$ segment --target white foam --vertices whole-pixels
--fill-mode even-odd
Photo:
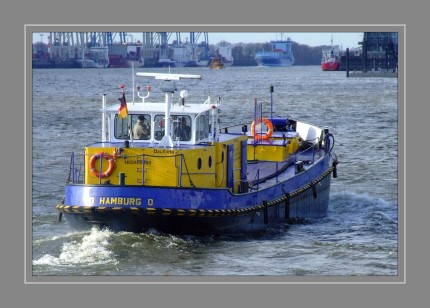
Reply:
[[[90,234],[85,236],[79,241],[74,240],[70,242],[64,243],[61,249],[61,253],[57,257],[49,254],[46,254],[37,260],[33,260],[33,265],[49,265],[64,266],[94,264],[117,264],[118,262],[113,253],[109,248],[109,243],[114,233],[108,230],[102,230],[93,229]]]

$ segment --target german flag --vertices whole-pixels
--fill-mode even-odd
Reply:
[[[123,119],[127,117],[128,113],[127,105],[124,92],[123,93],[123,97],[122,97],[118,99],[121,103],[118,113],[121,118]]]

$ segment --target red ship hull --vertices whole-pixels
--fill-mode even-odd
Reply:
[[[127,58],[119,55],[109,55],[109,67],[112,68],[130,68],[131,66]]]
[[[340,63],[336,61],[332,62],[326,62],[321,64],[322,70],[325,71],[337,71],[339,69]]]

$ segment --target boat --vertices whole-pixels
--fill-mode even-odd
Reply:
[[[257,52],[255,56],[255,60],[259,66],[277,66],[286,67],[290,66],[294,64],[294,56],[291,48],[293,41],[289,38],[286,40],[276,40],[270,42],[271,46],[271,51],[267,51]]]
[[[139,40],[135,43],[126,43],[128,44],[119,43],[109,44],[108,47],[109,48],[108,52],[109,68],[128,68],[140,66],[144,66],[146,64],[142,56],[142,45]]]
[[[176,67],[176,61],[170,59],[166,57],[160,57],[158,61],[158,63],[157,67]]]
[[[33,58],[32,61],[32,67],[33,69],[44,68],[54,68],[54,63],[51,59],[47,58]]]
[[[84,52],[82,58],[76,60],[78,67],[83,68],[107,68],[109,65],[109,48],[106,46],[102,47],[90,47],[88,53],[84,54]]]
[[[175,67],[201,67],[200,63],[204,66],[208,61],[200,61],[198,55],[198,46],[194,44],[190,44],[187,42],[183,44],[174,44],[169,47],[172,53],[172,60],[175,61]]]
[[[224,68],[224,64],[222,60],[223,59],[217,58],[212,58],[210,62],[210,63],[209,67],[212,69],[222,69]]]
[[[223,63],[224,67],[232,66],[233,64],[233,58],[232,54],[233,50],[233,45],[225,41],[221,41],[218,45],[218,54],[221,59]]]
[[[222,104],[220,96],[214,101],[210,96],[203,102],[192,102],[186,89],[178,91],[176,84],[177,80],[192,81],[201,80],[201,75],[137,72],[135,77],[154,78],[161,87],[160,98],[152,98],[152,89],[149,84],[143,94],[136,86],[138,101],[126,102],[125,87],[121,85],[122,96],[117,104],[107,106],[106,94],[102,96],[102,116],[101,141],[86,145],[82,156],[71,154],[68,179],[65,186],[65,197],[56,207],[59,213],[59,222],[64,216],[69,224],[75,228],[87,228],[94,225],[115,231],[146,232],[153,230],[167,234],[240,236],[264,232],[272,226],[319,219],[327,215],[331,178],[336,178],[338,161],[334,152],[334,138],[327,128],[322,128],[283,116],[268,116],[263,112],[270,104],[253,101],[254,117],[239,125],[220,126]],[[273,110],[273,97],[269,107]],[[271,86],[271,96],[275,92]]]
[[[339,70],[341,58],[340,49],[338,45],[333,46],[333,40],[330,48],[322,50],[322,57],[321,66],[323,71],[335,71]]]

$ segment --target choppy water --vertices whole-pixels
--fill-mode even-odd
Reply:
[[[222,100],[223,125],[236,124],[253,114],[253,101],[270,102],[269,86],[274,85],[273,103],[276,115],[289,115],[305,122],[329,127],[335,138],[335,150],[339,159],[338,178],[332,180],[332,184],[328,216],[324,219],[305,224],[285,226],[270,230],[262,236],[241,238],[176,236],[150,232],[142,234],[124,233],[113,233],[108,230],[73,231],[65,221],[58,223],[55,205],[62,199],[72,151],[82,153],[85,144],[100,140],[101,117],[100,112],[102,93],[107,93],[108,104],[115,102],[120,95],[119,86],[122,82],[128,88],[127,101],[131,102],[132,77],[130,69],[85,69],[33,70],[33,185],[32,189],[33,275],[229,275],[256,275],[279,276],[314,275],[394,276],[398,274],[397,131],[397,78],[345,78],[345,72],[322,72],[319,66],[303,67],[295,66],[287,68],[229,67],[219,71],[206,68],[177,68],[174,72],[203,74],[203,81],[177,81],[178,90],[186,84],[190,95],[189,101],[204,101],[209,91],[213,98],[220,96]],[[154,80],[138,78],[135,82],[142,86],[150,82],[154,89],[154,96],[161,95]]]

